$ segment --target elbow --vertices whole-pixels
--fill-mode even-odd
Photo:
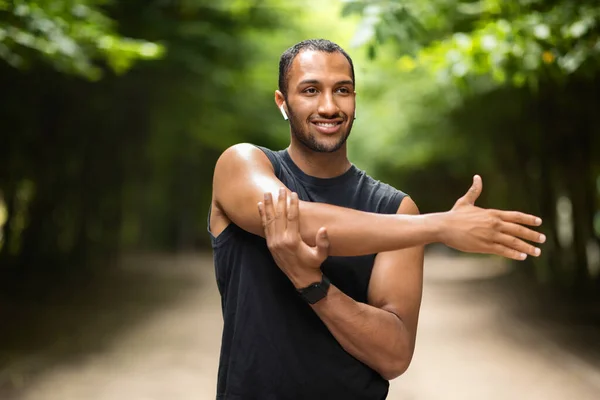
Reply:
[[[411,364],[414,353],[415,345],[415,336],[409,334],[397,313],[389,310],[401,322],[404,334],[397,336],[395,340],[394,340],[386,346],[387,350],[381,364],[381,367],[378,371],[383,378],[389,381],[397,378],[406,372]]]
[[[387,366],[383,368],[379,371],[381,376],[386,380],[390,381],[397,378],[406,372],[410,364],[411,360],[402,357],[390,361]]]
[[[406,372],[410,364],[408,361],[403,363],[398,363],[395,365],[390,366],[386,368],[380,372],[381,377],[387,381],[393,380],[397,378],[401,375]]]

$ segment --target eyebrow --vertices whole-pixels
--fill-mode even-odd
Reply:
[[[321,82],[320,81],[313,79],[307,79],[300,82],[299,81],[299,85],[310,84],[318,84]],[[343,80],[335,83],[335,85],[354,85],[354,82],[351,80]]]

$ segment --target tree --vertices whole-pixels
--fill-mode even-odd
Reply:
[[[106,5],[107,1],[97,0],[83,0],[72,2],[53,0],[36,1],[28,0],[0,0],[0,58],[15,68],[31,68],[37,61],[45,61],[61,72],[83,76],[90,79],[98,79],[102,74],[102,69],[97,62],[107,63],[115,73],[122,73],[131,67],[136,59],[154,59],[162,55],[164,48],[156,43],[122,36],[117,33],[114,21],[109,18],[101,7]]]
[[[67,2],[49,1],[2,3],[0,18],[0,43],[6,63],[0,64],[0,85],[4,93],[0,116],[2,122],[0,156],[0,185],[4,215],[0,255],[3,268],[12,267],[20,271],[52,271],[102,263],[121,250],[135,248],[168,249],[194,246],[205,237],[212,167],[224,145],[265,134],[263,129],[276,117],[255,113],[268,97],[247,80],[247,72],[262,51],[260,32],[269,32],[279,24],[279,14],[258,1],[214,5],[213,1],[133,1],[114,3],[83,1]],[[154,58],[147,64],[133,61]]]

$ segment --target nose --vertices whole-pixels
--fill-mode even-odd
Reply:
[[[325,92],[321,97],[320,95],[318,111],[319,115],[325,117],[332,118],[336,117],[339,113],[339,108],[336,102],[332,93]]]

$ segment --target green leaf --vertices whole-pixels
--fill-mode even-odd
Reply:
[[[376,58],[377,54],[376,46],[374,44],[370,44],[367,49],[368,49],[367,55],[370,60],[374,60]]]
[[[341,12],[341,16],[344,17],[355,14],[360,14],[364,11],[365,5],[362,1],[358,0],[343,0],[342,3],[343,4]]]

